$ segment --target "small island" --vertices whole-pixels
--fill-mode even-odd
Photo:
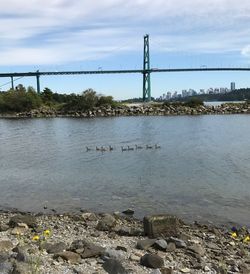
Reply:
[[[30,118],[69,117],[84,118],[105,117],[128,116],[161,116],[184,115],[200,115],[223,114],[246,114],[250,113],[250,104],[247,99],[242,103],[227,103],[217,106],[205,105],[199,96],[190,98],[184,102],[174,101],[157,102],[153,101],[144,103],[139,100],[128,100],[120,102],[115,101],[112,96],[106,96],[99,94],[92,89],[85,90],[80,94],[61,94],[52,92],[49,88],[45,88],[43,92],[39,94],[31,87],[26,88],[21,84],[15,89],[0,93],[0,118]]]

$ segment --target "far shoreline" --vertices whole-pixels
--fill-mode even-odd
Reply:
[[[0,119],[29,118],[97,118],[132,117],[143,116],[147,117],[154,116],[188,116],[211,115],[220,115],[243,114],[250,114],[250,105],[246,102],[244,103],[223,103],[222,105],[214,106],[209,104],[188,106],[181,103],[173,103],[159,104],[155,103],[147,104],[137,104],[123,105],[116,107],[107,106],[105,107],[96,107],[90,110],[84,111],[59,111],[53,108],[47,107],[43,107],[38,109],[34,109],[30,111],[22,112],[4,113],[0,114]]]

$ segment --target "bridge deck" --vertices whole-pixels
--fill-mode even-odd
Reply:
[[[95,74],[126,74],[141,73],[141,74],[145,73],[170,72],[198,72],[225,71],[250,71],[250,68],[243,67],[233,68],[229,68],[226,67],[222,68],[187,68],[165,69],[161,69],[139,70],[104,70],[76,71],[59,71],[31,72],[27,72],[5,73],[0,73],[0,77],[27,77],[42,76],[63,75],[74,75]]]

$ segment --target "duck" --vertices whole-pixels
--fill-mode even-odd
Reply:
[[[143,147],[139,145],[135,145],[136,149],[143,149]]]
[[[101,149],[102,148],[98,148],[96,145],[96,151],[100,151]]]
[[[155,144],[155,149],[160,149],[162,147],[159,145]]]
[[[107,150],[107,149],[102,146],[100,150],[103,152]]]
[[[109,147],[109,151],[113,151],[114,149],[110,144]]]
[[[122,152],[125,151],[129,150],[128,149],[123,147],[123,145],[121,148]]]
[[[90,148],[86,146],[86,150],[87,152],[92,150],[90,149],[92,148]]]
[[[153,147],[154,146],[146,145],[146,149],[152,149]]]
[[[127,149],[130,151],[134,150],[134,148],[129,146],[127,146]]]

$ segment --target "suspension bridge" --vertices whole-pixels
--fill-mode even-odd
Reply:
[[[171,68],[167,69],[153,68],[150,67],[150,60],[149,39],[149,35],[144,35],[144,50],[143,67],[142,69],[126,70],[91,70],[69,71],[40,71],[38,70],[34,72],[26,72],[4,73],[0,73],[0,78],[10,78],[11,88],[14,89],[14,85],[15,77],[36,77],[37,91],[39,93],[41,92],[40,85],[40,76],[51,76],[74,75],[79,75],[102,74],[143,74],[143,93],[142,95],[143,101],[151,101],[151,81],[150,77],[151,73],[161,73],[166,72],[164,73],[191,72],[201,72],[224,71],[250,71],[250,68],[244,67],[215,67],[211,68],[207,67],[193,68]]]

